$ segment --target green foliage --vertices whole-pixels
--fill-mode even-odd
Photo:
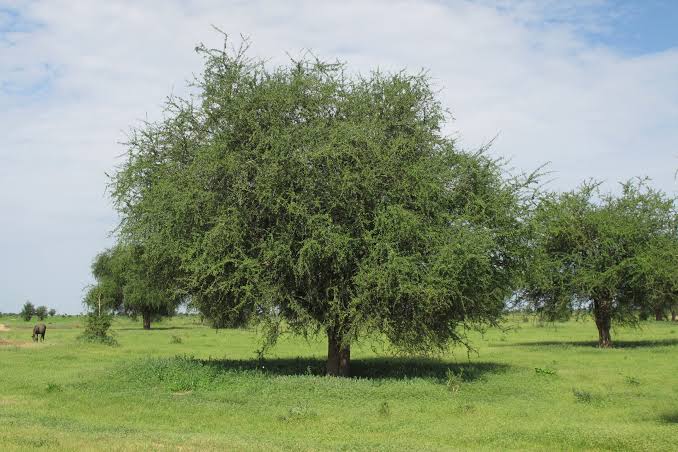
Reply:
[[[85,321],[85,327],[83,333],[80,335],[80,339],[87,342],[99,343],[107,345],[117,345],[117,342],[109,333],[113,318],[112,314],[102,312],[94,310],[87,314]]]
[[[536,374],[541,375],[556,375],[557,373],[556,371],[552,369],[546,368],[535,367],[535,370]]]
[[[137,363],[133,363],[123,369],[123,375],[132,382],[145,385],[156,385],[173,392],[184,391],[206,390],[221,384],[226,376],[215,367],[189,356],[177,356],[172,358],[149,358]]]
[[[577,389],[573,389],[572,391],[576,401],[582,403],[591,403],[594,399],[594,397],[592,393],[588,391]]]
[[[379,410],[378,411],[381,416],[387,417],[391,415],[391,408],[388,402],[387,401],[383,401],[379,406]]]
[[[85,296],[84,303],[89,309],[99,311],[103,310],[107,312],[119,309],[123,301],[123,278],[124,270],[116,259],[112,250],[107,250],[96,256],[92,264],[92,274],[96,280],[95,284],[91,286]]]
[[[449,391],[453,393],[459,392],[463,383],[463,369],[456,372],[450,369],[447,369],[446,374],[446,386]]]
[[[667,424],[678,424],[678,413],[677,409],[672,411],[668,411],[661,414],[660,417],[661,421]]]
[[[506,179],[502,165],[483,153],[464,153],[441,133],[446,115],[426,75],[373,73],[349,78],[344,65],[306,59],[273,69],[248,58],[244,48],[234,54],[199,46],[197,51],[205,57],[205,70],[194,84],[200,92],[195,102],[172,98],[168,103],[163,122],[147,124],[130,135],[128,159],[112,180],[114,201],[123,220],[121,229],[123,240],[141,244],[173,268],[183,294],[217,327],[259,323],[264,327],[267,344],[275,341],[283,320],[290,332],[302,335],[327,334],[342,351],[362,336],[383,335],[400,351],[423,353],[440,352],[455,342],[465,342],[465,331],[494,324],[502,313],[505,301],[519,285],[527,255],[523,195],[532,178]]]
[[[45,306],[40,306],[35,309],[35,313],[36,317],[40,320],[44,320],[48,315],[48,308]]]
[[[63,387],[59,384],[53,383],[48,383],[45,389],[47,393],[61,392],[63,391]]]
[[[639,379],[635,377],[631,376],[626,376],[625,379],[625,381],[629,384],[633,386],[638,386],[641,384]]]
[[[54,317],[56,314],[56,309],[52,308],[50,308],[48,313],[50,317]]]
[[[644,179],[623,184],[621,195],[601,194],[596,184],[585,184],[577,190],[560,194],[548,194],[544,196],[534,214],[534,255],[529,264],[527,288],[524,294],[536,311],[549,320],[565,319],[574,313],[592,312],[598,326],[601,346],[610,346],[610,324],[635,324],[642,309],[662,303],[666,306],[676,299],[678,285],[678,235],[676,231],[676,206],[674,198],[649,187]]]
[[[640,307],[641,311],[653,315],[663,317],[669,311],[678,307],[678,231],[675,217],[673,218],[674,224],[669,226],[666,232],[658,235],[628,263],[629,290],[633,290],[633,295],[637,300],[641,300]]]
[[[23,306],[21,311],[19,315],[26,321],[30,321],[33,316],[35,313],[35,308],[33,304],[31,302],[27,301]]]
[[[142,315],[146,321],[156,320],[163,316],[173,316],[182,298],[176,294],[170,273],[159,263],[153,260],[154,254],[145,250],[142,246],[118,244],[114,247],[103,252],[96,257],[91,270],[97,281],[87,294],[85,304],[96,310],[99,303],[107,310],[112,310],[135,317]]]

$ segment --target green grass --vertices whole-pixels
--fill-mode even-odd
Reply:
[[[646,322],[639,330],[621,329],[614,332],[615,350],[595,349],[596,330],[591,321],[544,325],[515,317],[508,332],[494,330],[472,339],[479,352],[469,357],[462,348],[440,359],[407,359],[377,355],[369,343],[352,349],[354,379],[323,377],[325,342],[285,337],[264,362],[255,359],[258,343],[254,330],[212,330],[197,324],[195,318],[180,317],[155,324],[152,331],[141,330],[140,322],[117,319],[114,326],[118,347],[79,342],[83,318],[49,318],[45,343],[31,343],[32,323],[6,316],[0,318],[10,331],[0,331],[0,448],[4,450],[49,449],[154,450],[162,449],[215,450],[380,450],[501,449],[676,450],[678,439],[678,325],[670,322]]]

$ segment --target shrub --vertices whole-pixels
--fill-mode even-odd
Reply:
[[[463,382],[463,370],[461,370],[457,373],[447,368],[446,375],[446,385],[448,390],[453,393],[457,393],[460,389]]]
[[[108,345],[117,345],[117,341],[109,334],[109,330],[112,323],[113,317],[111,314],[103,314],[95,312],[91,312],[87,314],[85,328],[83,332],[80,336],[81,340],[88,342],[100,343]]]
[[[61,392],[63,389],[61,385],[54,383],[48,383],[46,387],[46,392],[50,393],[57,392]]]
[[[176,335],[172,335],[170,339],[170,343],[173,344],[181,344],[182,342],[182,338]]]
[[[631,376],[626,376],[625,379],[627,383],[631,385],[636,386],[640,385],[640,381],[635,377]]]
[[[678,424],[678,411],[670,411],[668,412],[664,412],[664,413],[660,415],[660,419],[665,423],[670,424]]]
[[[131,364],[125,368],[124,372],[127,378],[135,384],[152,385],[158,385],[172,392],[202,390],[215,387],[223,376],[217,367],[208,365],[201,361],[189,356],[176,356],[172,358],[147,358]]]
[[[536,374],[543,375],[555,375],[556,373],[556,371],[552,369],[546,368],[542,368],[536,367],[535,370]]]
[[[589,392],[584,390],[573,389],[573,394],[575,398],[576,401],[582,403],[588,403],[592,402],[593,398],[593,394]]]

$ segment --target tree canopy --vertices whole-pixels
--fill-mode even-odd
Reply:
[[[35,306],[31,303],[32,302],[26,301],[21,310],[20,315],[25,321],[30,321],[33,316],[35,313]]]
[[[40,306],[35,309],[35,313],[36,317],[40,320],[44,320],[48,315],[48,308],[45,306]]]
[[[144,329],[150,329],[151,320],[173,315],[181,301],[181,297],[175,292],[175,287],[170,279],[165,278],[167,272],[157,267],[143,247],[139,246],[118,244],[114,247],[98,255],[93,263],[92,270],[96,280],[96,284],[90,288],[85,301],[87,305],[97,309],[100,303],[107,311],[115,311],[136,317],[142,316]]]
[[[557,194],[546,194],[535,211],[533,243],[534,255],[530,260],[529,278],[525,295],[535,309],[549,319],[565,318],[574,313],[590,312],[594,317],[599,333],[599,346],[608,348],[612,344],[610,330],[612,324],[634,324],[643,310],[657,305],[666,306],[675,301],[678,246],[676,231],[676,208],[675,199],[649,187],[644,180],[623,183],[620,195],[600,193],[598,184],[588,183],[573,191]]]
[[[201,312],[219,326],[259,322],[272,342],[282,330],[303,335],[328,334],[328,374],[349,375],[350,344],[366,335],[384,335],[397,350],[422,353],[445,349],[450,343],[465,342],[465,330],[496,323],[507,299],[520,285],[527,253],[524,189],[531,181],[507,177],[501,164],[481,152],[462,152],[441,132],[447,116],[427,75],[401,72],[350,76],[343,64],[328,64],[309,57],[274,69],[247,57],[245,47],[236,52],[200,47],[196,50],[206,58],[204,71],[194,84],[199,93],[194,99],[169,98],[163,121],[143,125],[130,135],[128,159],[112,178],[113,198],[122,218],[121,241],[141,245],[172,271],[179,288]]]

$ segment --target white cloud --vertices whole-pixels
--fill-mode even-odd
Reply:
[[[107,235],[117,221],[105,194],[105,171],[110,171],[125,148],[117,144],[137,119],[158,117],[165,95],[185,92],[185,81],[201,69],[201,60],[191,49],[201,40],[219,46],[221,37],[210,28],[211,23],[236,36],[241,33],[253,38],[252,52],[276,63],[285,61],[287,54],[309,48],[322,57],[344,59],[356,70],[366,71],[371,68],[429,70],[456,119],[449,127],[469,149],[480,145],[500,133],[492,152],[511,157],[518,168],[532,169],[549,160],[555,177],[554,188],[567,188],[590,176],[606,180],[611,189],[616,181],[638,175],[650,175],[661,188],[675,193],[674,173],[678,163],[678,50],[632,57],[585,40],[584,32],[607,28],[606,9],[538,2],[343,1],[339,2],[212,1],[86,2],[39,0],[7,5],[21,13],[18,17],[0,13],[0,260],[0,310],[16,310],[25,298],[69,311],[80,310],[81,289],[89,280],[89,264],[93,255],[111,242]]]

